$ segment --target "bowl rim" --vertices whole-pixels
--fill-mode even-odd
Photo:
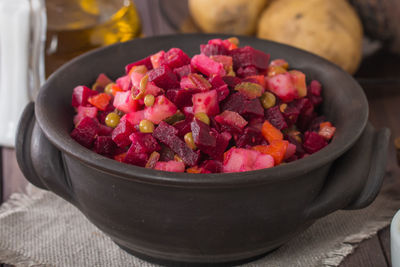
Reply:
[[[141,38],[96,49],[76,57],[62,66],[52,74],[41,88],[35,103],[35,116],[40,127],[50,142],[62,152],[78,160],[84,164],[101,171],[110,173],[122,179],[135,180],[145,183],[176,186],[216,187],[217,186],[232,187],[240,185],[251,185],[263,183],[271,183],[277,180],[281,181],[303,175],[332,161],[347,151],[358,139],[364,130],[368,120],[368,103],[365,95],[361,87],[352,76],[336,65],[316,55],[294,47],[272,41],[246,36],[237,36],[240,40],[244,39],[248,41],[259,42],[282,47],[282,49],[292,50],[328,67],[333,71],[338,72],[351,82],[362,108],[360,116],[353,129],[353,135],[344,143],[339,145],[333,142],[318,152],[298,160],[271,168],[245,172],[200,174],[168,172],[149,169],[116,161],[98,154],[80,145],[67,134],[51,125],[46,112],[46,92],[50,87],[51,83],[62,73],[78,62],[109,49],[121,46],[128,46],[133,43],[155,40],[159,42],[163,40],[178,39],[181,43],[183,38],[195,38],[199,36],[210,39],[215,38],[228,38],[232,35],[218,34],[171,34]]]

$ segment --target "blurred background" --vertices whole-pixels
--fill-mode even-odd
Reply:
[[[364,71],[360,70],[361,61],[378,53],[378,57],[385,57],[390,60],[400,52],[400,29],[397,24],[400,13],[400,1],[394,0],[381,1],[367,0],[337,0],[333,1],[319,0],[298,1],[294,0],[139,0],[132,1],[128,0],[48,0],[46,3],[48,24],[46,37],[46,74],[50,73],[68,59],[94,48],[128,40],[141,36],[175,33],[225,33],[235,35],[251,35],[284,43],[304,49],[317,54],[335,63],[353,75],[359,70],[362,77]],[[381,68],[372,64],[368,68],[374,67],[378,73]],[[385,73],[386,77],[396,78],[390,73]],[[377,74],[381,79],[382,74]]]

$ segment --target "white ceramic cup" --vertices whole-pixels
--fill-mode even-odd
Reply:
[[[390,230],[391,240],[391,255],[392,267],[400,267],[400,210],[399,210],[394,217],[392,221]]]

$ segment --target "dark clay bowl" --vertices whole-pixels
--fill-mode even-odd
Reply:
[[[240,38],[241,45],[250,45],[271,54],[272,58],[286,58],[292,67],[304,71],[309,79],[318,79],[323,85],[324,102],[322,111],[337,128],[337,132],[331,144],[319,152],[300,160],[269,169],[241,173],[219,174],[195,174],[163,172],[120,163],[97,154],[81,146],[70,137],[74,112],[71,103],[72,90],[77,85],[93,83],[99,73],[103,72],[114,78],[123,75],[125,65],[158,51],[176,47],[181,48],[191,56],[199,52],[199,45],[218,35],[175,35],[141,39],[100,49],[82,56],[68,63],[52,75],[41,89],[36,103],[27,106],[20,122],[17,140],[17,156],[20,167],[29,181],[40,188],[51,190],[80,209],[83,214],[122,248],[131,253],[149,259],[171,262],[212,263],[230,262],[251,258],[275,249],[309,226],[317,219],[339,209],[365,207],[373,201],[381,186],[385,165],[389,134],[387,129],[377,131],[367,123],[368,113],[368,103],[362,90],[352,77],[334,65],[316,56],[294,48],[277,43],[245,37]]]

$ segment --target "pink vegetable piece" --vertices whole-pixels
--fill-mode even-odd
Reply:
[[[282,101],[286,102],[290,102],[296,98],[298,97],[298,92],[294,85],[292,81],[291,75],[289,73],[285,73],[283,74],[278,74],[272,77],[267,78],[266,80],[268,89],[278,96]]]
[[[185,170],[185,166],[183,162],[174,161],[170,161],[166,162],[158,161],[155,166],[154,169],[163,171],[176,172],[184,172]]]
[[[98,110],[96,107],[91,107],[79,106],[77,109],[77,115],[74,116],[74,124],[77,125],[78,125],[81,120],[86,117],[94,118],[97,116]]]
[[[138,101],[133,99],[130,91],[125,91],[127,92],[117,92],[114,99],[113,104],[114,107],[121,111],[125,113],[128,113],[136,111],[138,108]]]
[[[200,72],[209,77],[212,75],[215,75],[224,76],[226,73],[222,64],[213,60],[206,56],[202,54],[193,57],[191,61],[191,65],[196,69],[200,71]]]
[[[94,91],[89,88],[85,86],[78,86],[74,88],[72,96],[72,101],[71,105],[74,107],[83,106],[85,106],[89,104],[88,101],[89,97],[99,94],[98,93],[97,91]]]
[[[145,119],[144,110],[139,110],[137,111],[128,113],[124,115],[121,119],[121,121],[123,120],[127,120],[128,122],[134,126],[139,125],[140,121],[144,119]]]
[[[152,69],[152,64],[149,56],[141,60],[128,64],[125,68],[126,75],[127,75],[134,66],[145,65],[148,70]]]
[[[209,90],[211,91],[200,93],[194,94],[192,97],[193,107],[193,111],[195,114],[201,112],[203,112],[210,116],[215,115],[219,113],[218,96],[217,91],[215,90]]]
[[[269,155],[264,155],[257,151],[248,149],[236,148],[231,148],[227,153],[225,159],[223,163],[223,171],[227,173],[232,172],[237,172],[250,171],[260,169],[274,167],[274,159]]]
[[[156,97],[155,103],[150,107],[146,107],[144,113],[144,115],[146,119],[151,121],[156,124],[158,124],[163,120],[175,114],[177,110],[177,107],[167,98],[163,95],[159,95],[161,96]]]
[[[76,127],[71,133],[71,137],[77,141],[79,143],[84,146],[88,148],[91,148],[95,139],[96,136],[99,130],[99,123],[96,118],[84,117]]]

